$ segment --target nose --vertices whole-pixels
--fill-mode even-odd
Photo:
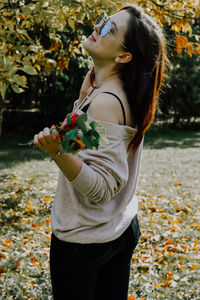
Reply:
[[[98,33],[99,35],[99,30],[102,24],[101,22],[100,24],[94,25],[94,29],[97,35]]]

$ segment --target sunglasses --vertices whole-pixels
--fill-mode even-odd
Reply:
[[[95,21],[94,26],[98,25],[102,23],[102,24],[99,29],[99,34],[102,38],[103,37],[109,33],[116,39],[119,40],[111,31],[112,23],[111,25],[110,17],[107,17],[105,13],[101,13],[103,14],[99,15]],[[121,46],[125,49],[127,50],[126,46],[121,42],[119,41]]]

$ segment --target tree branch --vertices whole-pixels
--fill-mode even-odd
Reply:
[[[183,17],[178,14],[175,13],[171,10],[165,8],[164,5],[161,5],[157,3],[153,0],[150,0],[150,2],[151,2],[157,6],[158,7],[171,14],[177,18],[177,17],[181,19],[185,18],[192,19],[196,20],[197,18],[192,17],[184,16]]]

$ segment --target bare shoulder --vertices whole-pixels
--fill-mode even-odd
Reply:
[[[120,124],[121,122],[121,118],[124,116],[121,116],[121,109],[120,104],[114,96],[110,94],[100,92],[93,100],[92,100],[88,110],[88,115],[97,120],[108,122],[113,122],[111,123]]]
[[[93,118],[97,120],[115,123],[123,126],[124,122],[123,114],[120,102],[119,102],[115,96],[110,94],[100,92],[94,99],[93,99],[90,105],[88,110],[88,114]],[[126,125],[133,127],[133,122],[131,110],[125,92],[121,89],[117,88],[119,89],[110,89],[109,92],[113,93],[119,97],[123,105],[125,111],[126,119]]]

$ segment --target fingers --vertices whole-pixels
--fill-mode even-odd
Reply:
[[[55,130],[54,129],[51,135],[53,141],[57,143],[59,143],[59,141],[58,132]]]
[[[40,131],[38,135],[37,133],[34,137],[34,144],[39,148],[40,148],[52,143],[59,143],[58,134],[56,130],[53,130],[52,134],[50,133],[50,129],[46,127],[45,129],[44,127],[43,131]]]
[[[38,142],[38,134],[34,135],[34,144],[37,144]]]
[[[39,138],[42,137],[40,138],[45,140],[44,141],[48,144],[52,142],[52,139],[49,128],[45,127],[47,128],[44,128],[42,132],[39,133]]]
[[[42,147],[47,143],[44,138],[43,131],[41,131],[41,133],[40,131],[38,135],[37,133],[34,137],[34,142],[37,147],[40,148]]]
[[[40,142],[39,138],[39,134],[36,134],[34,137],[34,143],[37,147],[41,149],[41,147],[44,145]]]

